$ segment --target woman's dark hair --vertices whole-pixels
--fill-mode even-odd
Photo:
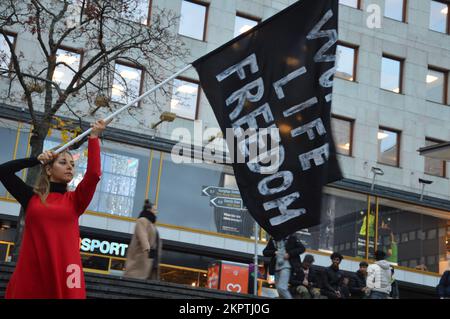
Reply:
[[[142,212],[140,214],[139,218],[143,218],[141,217],[147,218],[150,222],[155,223],[156,221],[156,215],[150,210],[153,208],[154,204],[147,199],[146,198]]]
[[[154,204],[147,199],[146,199],[144,203],[144,205],[143,210],[145,211],[149,211],[153,208]]]

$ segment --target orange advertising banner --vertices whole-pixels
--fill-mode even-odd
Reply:
[[[239,265],[224,263],[223,262],[221,266],[220,283],[220,290],[226,291],[247,294],[248,290],[249,270],[247,265]]]

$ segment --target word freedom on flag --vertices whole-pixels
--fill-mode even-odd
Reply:
[[[243,163],[233,161],[233,167],[240,192],[248,211],[263,228],[276,239],[280,239],[300,229],[320,224],[320,204],[323,185],[342,178],[336,157],[330,122],[330,114],[333,78],[335,70],[337,31],[337,0],[325,1],[302,0],[289,7],[248,32],[193,63],[199,74],[202,87],[214,111],[223,132],[232,127],[238,145],[237,150],[247,161]],[[252,145],[265,151],[253,158],[250,150]],[[234,158],[236,144],[228,145]],[[268,134],[271,146],[267,141]]]

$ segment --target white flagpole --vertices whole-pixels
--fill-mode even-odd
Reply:
[[[104,121],[107,122],[114,119],[118,115],[122,112],[141,100],[161,87],[170,81],[174,79],[192,67],[192,64],[190,64],[185,67],[168,78],[162,82],[151,89],[116,111],[105,118]],[[92,127],[86,131],[69,142],[57,149],[55,152],[57,154],[65,150],[74,144],[81,140],[88,135],[89,135],[92,130]]]

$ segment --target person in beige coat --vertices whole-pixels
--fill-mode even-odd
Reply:
[[[125,270],[124,277],[147,280],[159,280],[159,265],[162,248],[162,244],[155,224],[156,222],[156,211],[153,204],[146,199],[143,210],[136,222],[135,231],[127,252],[127,260],[125,266]]]

